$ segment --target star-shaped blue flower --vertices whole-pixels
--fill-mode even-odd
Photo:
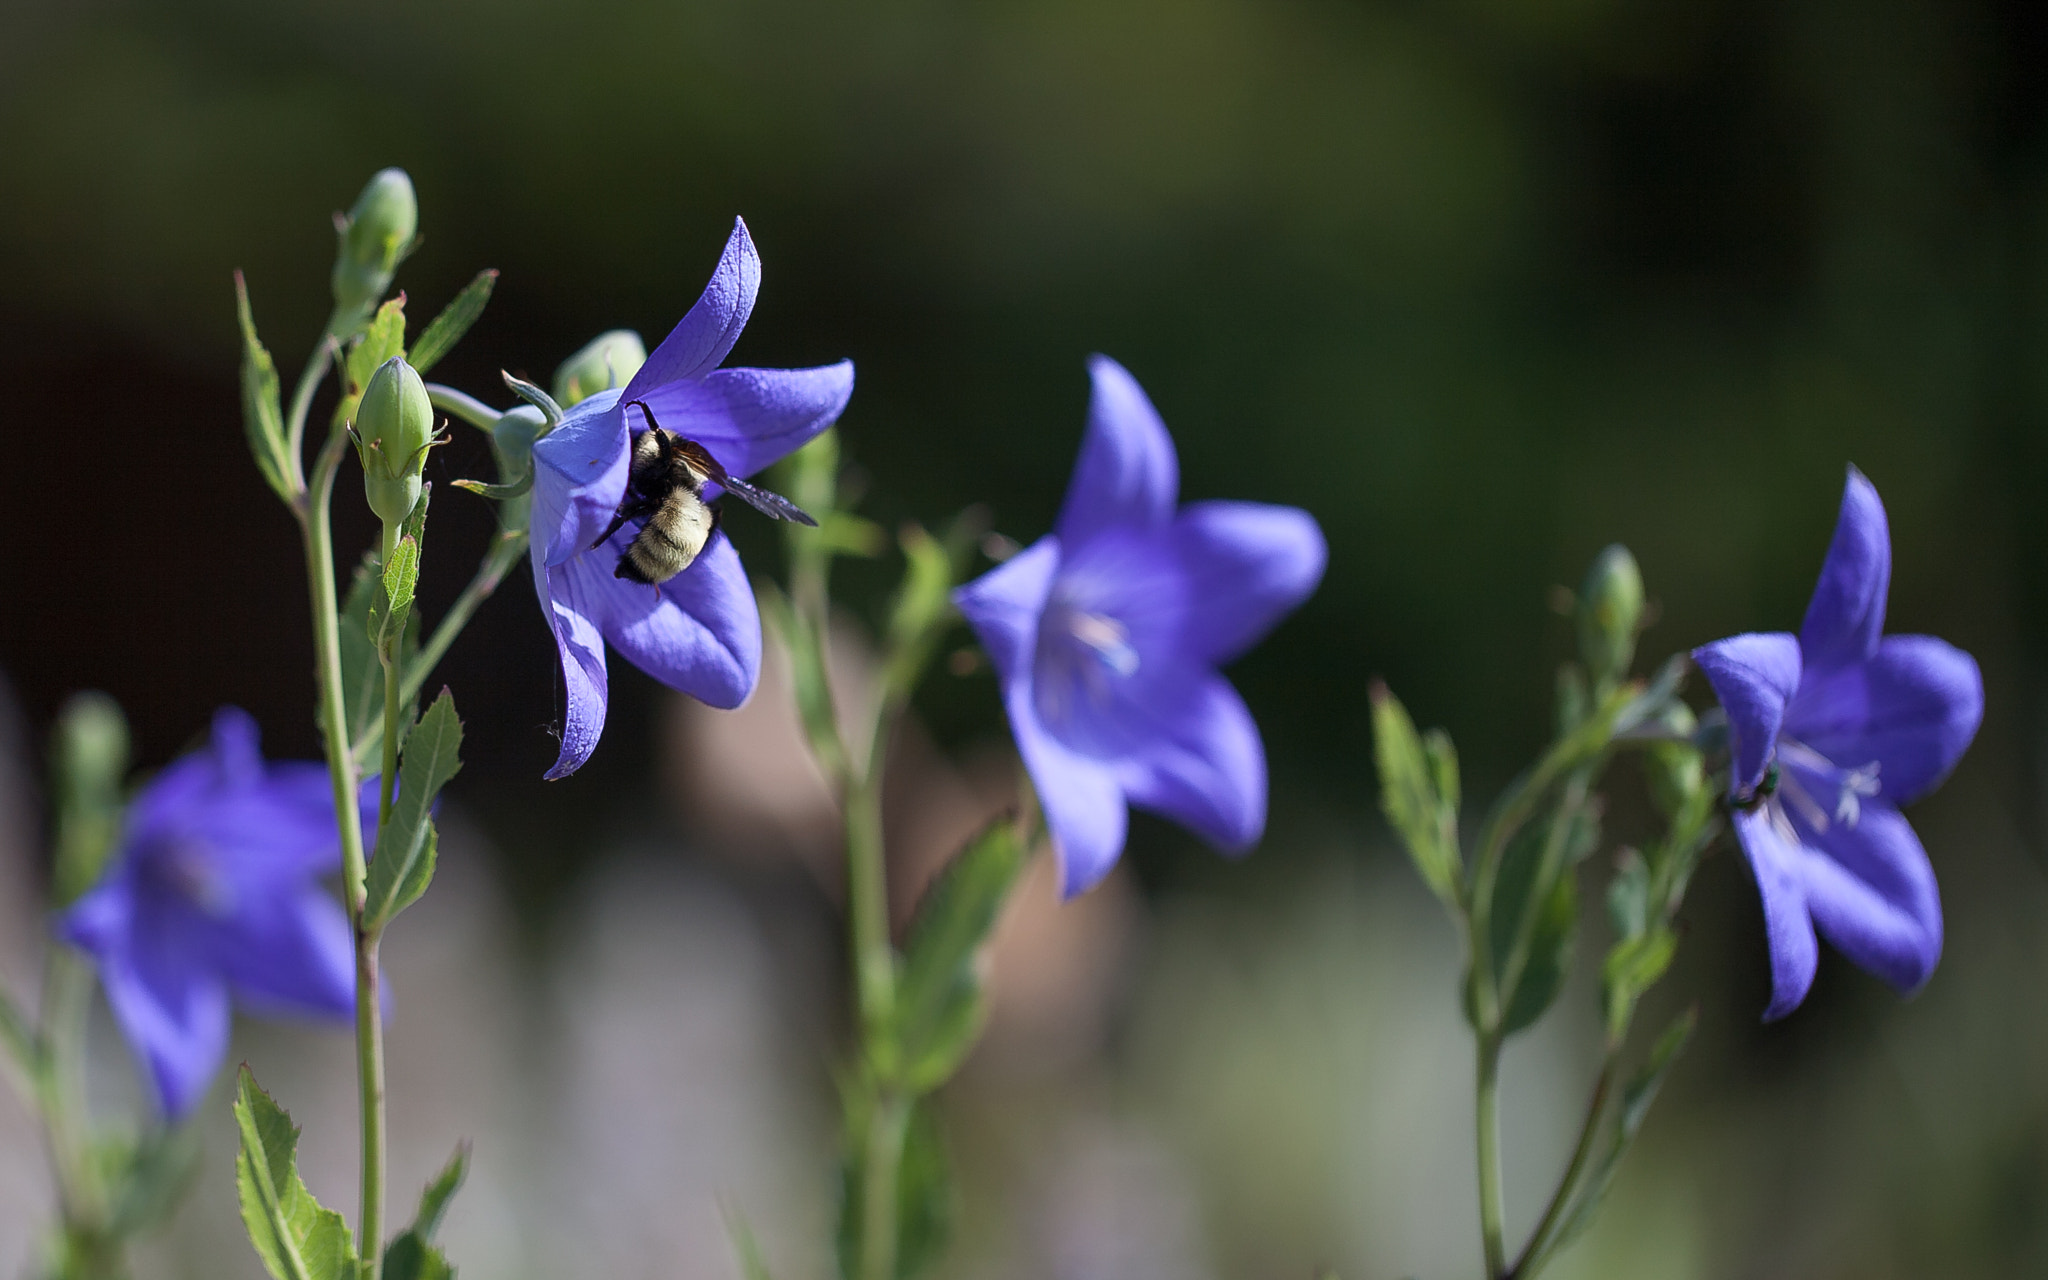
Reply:
[[[739,558],[721,532],[683,572],[656,587],[614,576],[618,561],[641,525],[632,522],[595,550],[591,546],[611,522],[626,489],[632,431],[645,429],[645,416],[624,410],[629,401],[644,401],[664,428],[701,444],[734,477],[747,478],[806,443],[837,420],[852,392],[851,362],[806,369],[719,368],[751,313],[760,282],[760,261],[743,222],[737,222],[705,293],[620,391],[599,392],[573,406],[559,425],[536,444],[530,554],[536,584],[559,649],[567,702],[560,754],[547,778],[567,777],[588,759],[602,732],[607,706],[606,641],[647,674],[714,707],[735,708],[750,695],[758,679],[762,636],[755,600]]]
[[[231,998],[247,1011],[350,1020],[354,1014],[354,954],[350,927],[340,900],[319,882],[341,868],[331,785],[326,766],[309,763],[264,764],[256,724],[240,709],[224,708],[216,714],[210,746],[170,764],[137,795],[127,812],[121,842],[107,876],[60,919],[60,934],[95,957],[110,1005],[166,1116],[178,1120],[201,1098],[227,1051]],[[365,827],[374,835],[375,791],[372,783],[363,792]]]
[[[1765,1019],[1781,1018],[1805,999],[1817,967],[1817,931],[1861,966],[1908,992],[1928,980],[1942,952],[1943,926],[1938,891],[1926,852],[1898,809],[1932,790],[1950,771],[1974,736],[1984,708],[1981,677],[1973,657],[1944,641],[1921,635],[1882,635],[1891,559],[1887,520],[1876,490],[1859,471],[1850,469],[1836,531],[1799,635],[1751,633],[1722,640],[1693,651],[1728,716],[1732,757],[1731,796],[1736,830],[1760,890],[1772,963],[1773,995]]]
[[[1116,362],[1098,355],[1092,359],[1093,398],[1081,454],[1054,532],[957,592],[954,599],[992,659],[1018,748],[1035,785],[1061,865],[1063,893],[1072,897],[1106,876],[1125,845],[1128,803],[1174,818],[1228,853],[1247,850],[1263,832],[1267,800],[1265,760],[1258,730],[1240,696],[1215,668],[1247,650],[1317,586],[1326,561],[1326,546],[1314,518],[1295,508],[1244,502],[1201,502],[1177,509],[1178,463],[1167,429],[1136,380]]]

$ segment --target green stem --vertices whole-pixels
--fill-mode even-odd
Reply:
[[[1618,1065],[1619,1045],[1611,1045],[1608,1050],[1594,1088],[1572,1157],[1541,1219],[1505,1280],[1532,1280],[1549,1257],[1554,1235],[1577,1191],[1591,1156]]]
[[[106,1211],[104,1193],[89,1158],[84,1086],[86,1034],[94,981],[91,963],[72,947],[58,942],[49,948],[41,1007],[41,1052],[37,1093],[58,1187],[62,1217],[68,1230],[102,1221]]]
[[[427,383],[426,388],[430,402],[434,408],[462,420],[488,433],[494,430],[502,414],[463,392],[443,384]]]
[[[1580,810],[1585,804],[1597,762],[1599,757],[1573,770],[1563,783],[1561,799],[1553,813],[1535,877],[1531,882],[1538,889],[1528,894],[1517,920],[1509,951],[1504,960],[1497,990],[1501,993],[1514,993],[1526,968],[1529,951],[1547,896],[1541,889],[1554,884],[1558,876],[1567,873],[1564,864],[1572,829]]]
[[[1479,1037],[1475,1092],[1475,1111],[1481,1225],[1487,1280],[1499,1280],[1506,1275],[1503,1221],[1503,1197],[1499,1154],[1498,1077],[1501,1043],[1495,1034],[1483,1034]]]
[[[382,747],[379,806],[379,831],[389,822],[397,781],[402,672],[402,656],[398,651],[399,642],[394,640],[388,650],[380,655],[385,677],[385,695],[381,737]],[[390,565],[398,541],[399,525],[385,521],[380,530],[379,567]]]
[[[362,928],[366,888],[366,860],[358,796],[360,774],[347,735],[335,571],[330,514],[333,483],[347,439],[344,433],[334,432],[318,457],[306,499],[303,524],[314,632],[321,722],[342,851],[344,895],[354,933],[356,957],[357,1057],[361,1122],[361,1209],[358,1234],[365,1256],[363,1280],[376,1280],[380,1262],[385,1163],[384,1079],[377,939]]]
[[[896,1188],[911,1109],[910,1101],[891,1090],[884,1090],[878,1097],[868,1124],[863,1183],[861,1253],[859,1261],[859,1280],[895,1280],[898,1248],[897,1233],[898,1217]]]

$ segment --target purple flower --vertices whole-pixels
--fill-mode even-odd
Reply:
[[[1981,721],[1983,699],[1980,673],[1972,656],[1933,636],[1881,635],[1891,566],[1886,515],[1873,485],[1851,467],[1836,531],[1799,635],[1751,633],[1722,640],[1693,651],[1728,715],[1734,824],[1760,890],[1772,963],[1773,995],[1765,1019],[1781,1018],[1804,1000],[1817,968],[1816,930],[1863,968],[1907,992],[1926,982],[1941,955],[1943,927],[1937,886],[1926,853],[1897,808],[1931,791],[1959,760]]]
[[[1215,668],[1244,652],[1314,590],[1325,566],[1326,546],[1313,517],[1295,508],[1243,502],[1204,502],[1177,509],[1178,465],[1170,435],[1140,386],[1116,361],[1092,358],[1093,397],[1081,454],[1054,532],[954,595],[992,659],[1020,753],[1036,787],[1061,864],[1063,893],[1071,897],[1101,880],[1123,850],[1129,803],[1174,818],[1227,852],[1247,850],[1263,832],[1266,809],[1266,766],[1258,730],[1239,695]]]
[[[351,1019],[354,1011],[354,956],[350,926],[340,901],[319,882],[341,866],[331,786],[326,766],[308,763],[264,764],[253,719],[237,708],[216,713],[210,746],[173,762],[141,791],[130,806],[110,873],[63,915],[60,934],[97,958],[108,1001],[166,1116],[180,1119],[200,1099],[227,1051],[230,997],[253,1012]],[[364,827],[374,833],[375,786],[365,784]]]
[[[760,281],[760,262],[743,222],[737,222],[705,293],[620,391],[600,392],[576,404],[536,446],[530,555],[538,595],[545,604],[559,652],[568,701],[559,758],[546,777],[563,778],[586,762],[601,734],[608,704],[605,641],[653,678],[719,708],[737,707],[752,693],[760,671],[761,631],[755,600],[737,555],[722,534],[717,534],[682,573],[655,587],[619,578],[614,569],[641,526],[631,522],[594,550],[626,492],[631,433],[647,426],[643,414],[626,412],[626,402],[645,401],[664,428],[702,444],[731,475],[745,479],[803,445],[834,422],[851,396],[853,373],[851,362],[806,369],[719,368],[750,315]]]

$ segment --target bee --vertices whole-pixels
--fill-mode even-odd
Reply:
[[[589,549],[599,548],[631,520],[645,521],[617,562],[615,577],[657,586],[685,570],[702,551],[719,525],[719,510],[704,497],[705,486],[714,483],[770,517],[816,527],[816,520],[789,500],[732,476],[701,444],[661,428],[645,401],[630,401],[647,419],[647,429],[633,441],[627,489],[611,523]]]

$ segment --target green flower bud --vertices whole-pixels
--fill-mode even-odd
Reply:
[[[597,392],[625,385],[645,362],[647,355],[641,336],[631,330],[613,330],[600,335],[569,358],[556,371],[552,391],[557,402],[566,408]]]
[[[69,906],[96,884],[104,870],[118,835],[122,813],[122,788],[129,764],[129,733],[120,705],[104,693],[88,692],[71,697],[62,710],[54,733],[53,754],[56,826],[53,903],[59,909]]]
[[[1706,783],[1701,752],[1691,741],[1697,726],[1695,715],[1684,703],[1673,702],[1666,707],[1656,720],[1657,728],[1676,741],[1660,741],[1649,747],[1644,756],[1644,770],[1651,796],[1659,811],[1669,818],[1680,813]]]
[[[1644,597],[1642,578],[1634,557],[1623,545],[1613,544],[1603,550],[1592,564],[1578,596],[1576,618],[1581,658],[1597,686],[1608,686],[1626,676],[1633,660],[1635,641],[1640,628]]]
[[[386,525],[398,525],[411,513],[421,494],[423,468],[428,448],[435,442],[432,406],[420,375],[400,356],[394,356],[376,369],[363,394],[352,429],[365,475],[366,497],[371,508]]]
[[[521,405],[505,411],[490,435],[501,484],[516,484],[529,475],[533,466],[532,451],[534,444],[547,430],[546,418],[540,409],[529,405]],[[505,499],[498,503],[498,518],[501,531],[509,533],[526,530],[531,504],[531,491],[519,496]]]
[[[404,170],[393,167],[379,171],[367,184],[348,214],[336,220],[340,242],[331,280],[336,309],[333,332],[344,337],[360,329],[390,285],[396,267],[410,251],[416,237],[418,210],[413,184]]]

